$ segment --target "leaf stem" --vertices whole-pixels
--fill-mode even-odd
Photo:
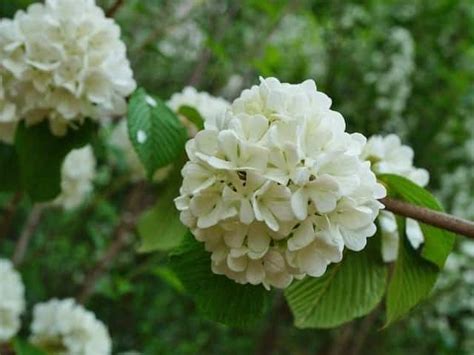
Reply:
[[[470,221],[454,216],[422,207],[398,200],[387,197],[380,200],[380,202],[384,204],[387,210],[401,216],[410,218],[429,225],[453,232],[457,234],[463,235],[469,238],[474,238],[474,222]]]
[[[124,3],[124,0],[116,0],[114,4],[106,11],[106,16],[110,18],[113,17],[120,8]]]
[[[45,205],[37,204],[32,209],[30,213],[16,245],[14,253],[12,259],[14,265],[19,266],[23,261],[27,251],[29,244],[41,221],[45,207]]]

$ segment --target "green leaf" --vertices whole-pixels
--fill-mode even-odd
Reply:
[[[187,232],[187,228],[182,223],[179,217],[179,213],[174,204],[174,200],[179,194],[179,188],[181,181],[179,174],[175,173],[169,180],[170,182],[163,187],[160,191],[156,205],[149,210],[145,211],[140,217],[137,224],[138,233],[141,239],[141,244],[138,250],[139,252],[168,251],[176,247],[180,244]]]
[[[34,202],[39,202],[48,201],[54,199],[61,192],[61,167],[64,159],[71,150],[81,148],[91,141],[93,134],[96,130],[96,125],[87,119],[78,129],[69,129],[67,135],[60,137],[52,135],[47,121],[28,127],[22,121],[18,126],[15,138],[15,145],[18,157],[22,185]]]
[[[401,176],[395,175],[385,174],[377,177],[388,186],[389,195],[403,200],[410,203],[437,211],[443,211],[442,207],[435,197],[431,193],[407,179]],[[452,250],[455,241],[455,237],[453,233],[421,223],[420,224],[424,237],[424,243],[421,252],[422,257],[437,265],[441,269],[442,269],[448,256]]]
[[[387,326],[405,315],[408,311],[422,300],[428,296],[436,281],[439,271],[437,266],[419,256],[411,246],[404,232],[402,232],[401,239],[399,243],[399,251],[393,274],[388,287],[386,301],[386,311],[387,317],[385,326]],[[405,219],[401,218],[397,218],[398,227],[399,231],[405,231]]]
[[[19,173],[18,158],[14,146],[3,144],[0,143],[0,192],[13,192],[19,190],[21,187]]]
[[[176,115],[158,98],[149,96],[144,89],[140,88],[131,96],[128,112],[128,127],[130,139],[141,161],[145,167],[149,178],[152,179],[156,170],[173,162],[182,154],[187,137],[187,131]]]
[[[204,248],[204,244],[195,240],[191,233],[188,233],[182,244],[172,255],[170,261],[171,267],[183,284],[186,290],[193,298],[199,310],[207,317],[218,322],[237,327],[250,327],[263,317],[268,306],[271,293],[263,288],[263,286],[241,285],[224,276],[214,274],[211,270],[211,255]]]
[[[184,116],[195,125],[198,129],[198,130],[202,130],[204,127],[204,120],[199,112],[193,107],[185,105],[184,105],[179,108],[178,112],[179,114]]]
[[[285,290],[285,295],[295,319],[295,325],[300,328],[328,328],[335,327],[371,312],[379,303],[384,295],[387,279],[387,267],[383,264],[379,253],[379,236],[370,239],[367,248],[360,252],[346,251],[343,260],[339,263],[331,265],[327,271],[322,277],[316,278],[308,276],[302,280],[294,282],[289,288]]]
[[[16,355],[46,355],[46,353],[27,342],[18,338],[15,338],[13,342],[13,346]]]
[[[184,293],[185,289],[179,278],[177,277],[175,272],[171,269],[169,267],[160,266],[158,267],[157,267],[153,270],[153,274],[157,276],[173,288],[180,293]]]

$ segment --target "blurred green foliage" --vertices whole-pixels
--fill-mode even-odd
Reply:
[[[351,131],[360,131],[366,134],[396,132],[416,150],[416,164],[429,170],[431,174],[430,187],[441,194],[449,210],[455,210],[461,193],[464,201],[474,200],[474,180],[462,180],[463,172],[474,165],[474,9],[472,0],[424,0],[348,1],[296,0],[292,1],[228,0],[126,0],[115,16],[121,26],[137,81],[149,91],[165,99],[188,84],[232,100],[244,88],[256,83],[259,75],[278,77],[281,81],[298,82],[313,77],[320,89],[332,97],[334,108],[343,114]],[[445,319],[457,335],[454,339],[432,327],[424,315],[432,305],[424,305],[408,319],[380,331],[383,320],[376,314],[367,320],[358,320],[342,328],[328,331],[294,329],[286,307],[276,297],[272,310],[253,330],[236,330],[204,320],[197,313],[195,307],[166,269],[166,254],[136,254],[137,242],[133,240],[114,262],[111,271],[99,282],[95,295],[87,305],[107,324],[114,340],[114,353],[134,350],[148,354],[246,354],[250,353],[287,354],[334,353],[349,340],[353,352],[385,354],[469,354],[473,350],[465,345],[468,338],[474,336],[474,329],[469,333],[462,329],[465,312]],[[128,187],[120,183],[120,168],[107,166],[108,148],[97,142],[96,152],[101,167],[94,196],[76,211],[47,210],[34,236],[24,264],[19,268],[27,286],[28,305],[54,297],[76,296],[86,273],[103,253],[114,233]],[[7,241],[2,243],[1,255],[11,255],[31,204],[24,199],[12,222],[13,227]],[[1,0],[0,15],[5,18],[34,1],[28,0]],[[450,175],[460,170],[461,182],[452,189]],[[5,206],[12,196],[0,195],[0,206]],[[115,1],[97,1],[106,9]],[[460,209],[467,216],[474,216],[472,209]],[[21,334],[29,334],[25,327]]]

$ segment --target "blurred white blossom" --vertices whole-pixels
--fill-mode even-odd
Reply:
[[[20,275],[13,267],[12,263],[8,260],[0,258],[0,343],[7,341],[13,337],[17,333],[20,328],[20,317],[25,309],[25,305],[24,286]]]
[[[93,153],[92,147],[89,145],[82,148],[73,150],[68,154],[63,162],[61,172],[61,193],[54,203],[62,206],[66,209],[72,209],[78,207],[93,190],[93,180],[96,174],[96,160]]]
[[[0,66],[0,142],[6,143],[10,144],[13,143],[17,122],[16,105],[8,99],[9,98],[6,85],[7,75],[2,71]],[[1,22],[0,24],[0,31],[1,29]]]
[[[317,90],[314,81],[309,80],[297,85],[281,83],[275,78],[261,79],[260,85],[244,90],[228,111],[213,122],[205,121],[205,128],[187,143],[186,150],[190,160],[181,171],[184,178],[180,196],[175,200],[183,221],[212,254],[212,270],[218,274],[224,274],[240,283],[262,284],[266,287],[286,288],[295,277],[323,275],[328,264],[341,261],[344,247],[358,251],[365,247],[367,238],[375,233],[374,221],[382,205],[376,200],[385,196],[385,189],[377,182],[368,162],[362,161],[359,156],[366,141],[362,134],[346,134],[344,118],[338,113],[330,110],[331,99]]]
[[[95,0],[46,0],[44,4],[38,3],[32,5],[25,11],[18,11],[13,20],[1,20],[0,25],[0,69],[7,72],[14,78],[10,97],[16,105],[18,118],[34,123],[47,119],[54,134],[61,135],[66,133],[68,126],[79,124],[87,117],[97,120],[113,115],[123,115],[126,110],[126,97],[134,91],[136,85],[126,55],[125,45],[120,39],[120,29],[112,19],[106,18],[102,9],[95,4]]]
[[[206,92],[199,92],[193,87],[187,86],[181,92],[173,94],[166,104],[171,108],[176,114],[182,106],[189,106],[197,110],[208,125],[215,125],[215,121],[220,117],[224,115],[226,110],[230,107],[230,103],[222,98],[213,96]]]
[[[31,326],[31,334],[30,341],[41,349],[52,354],[85,355],[105,355],[111,353],[111,340],[107,329],[102,322],[97,319],[94,314],[78,304],[72,299],[60,300],[54,299],[47,302],[35,305],[33,312],[33,320]]]
[[[393,174],[402,176],[423,187],[427,185],[429,180],[429,174],[427,170],[413,167],[414,150],[408,146],[402,144],[400,139],[396,134],[391,134],[384,137],[377,135],[370,137],[367,143],[362,151],[361,158],[371,162],[371,169],[377,174]],[[393,213],[386,211],[382,211],[378,220],[382,231],[382,254],[384,261],[389,262],[396,260],[398,252],[399,236],[396,218]],[[418,223],[411,219],[406,219],[406,234],[410,242],[414,248],[418,248],[424,241],[423,235],[420,227]]]

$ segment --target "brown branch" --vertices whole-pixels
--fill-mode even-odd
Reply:
[[[426,224],[453,232],[470,238],[474,238],[474,222],[462,219],[445,213],[432,210],[387,197],[380,200],[385,206],[387,210],[401,216],[410,218]]]
[[[13,196],[5,208],[4,212],[3,217],[0,222],[0,239],[3,237],[7,237],[11,227],[12,221],[22,197],[21,192],[16,192]]]
[[[124,3],[124,0],[116,0],[114,4],[105,12],[106,16],[112,18],[116,13],[121,7]]]
[[[77,298],[79,303],[86,303],[94,291],[97,283],[109,269],[117,256],[128,243],[132,237],[131,233],[134,227],[139,214],[143,207],[142,203],[144,188],[144,184],[137,184],[131,189],[126,198],[124,209],[119,222],[113,233],[112,241],[104,253],[94,266],[86,276],[82,284],[81,290]]]
[[[31,239],[40,223],[43,213],[45,206],[43,205],[35,205],[30,212],[24,228],[23,229],[16,245],[14,253],[12,259],[12,261],[15,266],[19,266],[23,261]]]

